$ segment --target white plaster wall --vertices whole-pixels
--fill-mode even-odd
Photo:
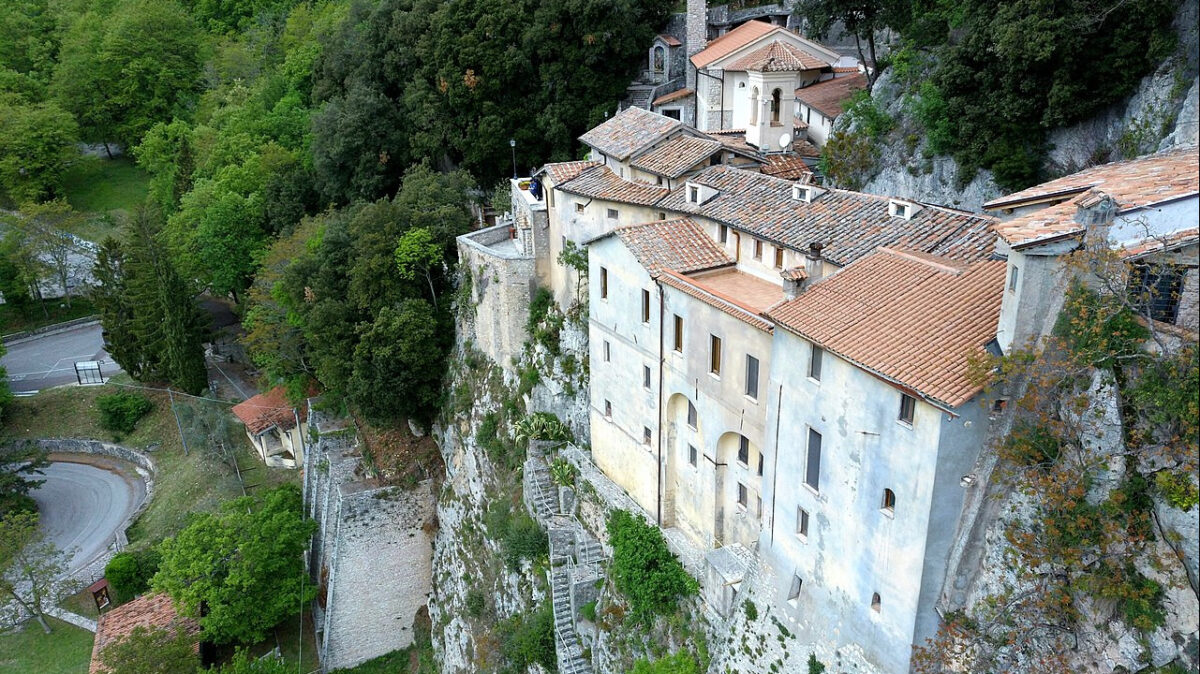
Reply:
[[[1157,205],[1121,213],[1115,220],[1109,231],[1109,239],[1116,244],[1140,241],[1151,236],[1166,236],[1190,227],[1195,228],[1200,220],[1200,196],[1192,195],[1188,197]]]
[[[1008,256],[1004,291],[997,331],[997,340],[1002,350],[1007,353],[1049,333],[1062,302],[1067,280],[1061,256],[1076,247],[1076,241],[1071,241],[1025,250],[1005,250],[1006,246],[999,246],[997,251]],[[1010,288],[1014,266],[1018,270],[1016,290]]]

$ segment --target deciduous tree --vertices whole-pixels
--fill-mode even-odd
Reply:
[[[60,582],[59,578],[66,569],[65,556],[54,544],[46,540],[44,533],[38,526],[38,517],[35,512],[8,512],[0,518],[0,596],[10,597],[23,612],[36,619],[46,633],[50,633],[51,629],[45,618],[46,611],[55,606],[62,597],[70,593],[70,583]]]
[[[137,626],[127,635],[104,646],[98,655],[103,669],[107,674],[185,674],[200,671],[200,659],[196,650],[196,638],[183,629],[174,628]]]

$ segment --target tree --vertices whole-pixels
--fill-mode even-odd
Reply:
[[[14,398],[8,382],[6,368],[0,365],[0,423],[3,423],[8,406],[11,404]],[[0,516],[8,509],[3,504],[4,496],[7,490],[3,487],[4,479],[3,464],[0,464]],[[4,356],[6,352],[4,345],[0,342],[0,359]]]
[[[55,200],[40,204],[28,204],[23,207],[23,218],[19,220],[18,226],[25,231],[33,251],[54,276],[63,293],[67,306],[71,304],[72,289],[75,284],[77,259],[83,252],[77,239],[69,230],[79,225],[84,219],[83,215],[74,211],[65,200]]]
[[[106,645],[100,650],[99,657],[103,670],[111,674],[178,674],[199,671],[200,659],[196,651],[196,639],[183,628],[147,627],[138,625],[127,635]]]
[[[16,512],[36,512],[36,505],[28,493],[41,485],[43,481],[34,477],[43,474],[43,469],[50,464],[43,449],[32,443],[19,443],[0,448],[0,517]],[[11,400],[11,395],[5,380],[0,389]],[[0,354],[4,353],[1,345]],[[4,407],[0,403],[0,411]]]
[[[432,271],[443,263],[444,257],[443,247],[434,242],[433,237],[429,230],[423,227],[416,227],[405,232],[401,237],[395,250],[395,261],[401,277],[406,280],[415,280],[419,275],[424,277],[428,284],[435,311],[437,310],[437,297],[432,278]]]
[[[29,103],[16,96],[0,92],[0,191],[11,201],[17,203],[36,201],[59,194],[62,186],[62,177],[70,161],[79,154],[75,146],[79,133],[75,120],[55,102]]]
[[[303,555],[316,524],[304,518],[299,487],[286,485],[267,492],[260,505],[249,497],[228,501],[217,514],[199,514],[187,527],[160,545],[162,560],[152,583],[154,589],[170,593],[184,615],[198,618],[205,638],[216,643],[255,643],[264,639],[269,630],[315,596],[315,588],[310,585],[304,572]]]
[[[45,612],[55,606],[61,598],[70,593],[70,583],[59,582],[59,578],[67,568],[64,554],[50,542],[45,540],[44,533],[38,528],[38,515],[32,512],[10,512],[0,518],[0,594],[10,597],[26,613],[37,620],[47,634],[52,631],[45,619]]]
[[[840,22],[843,27],[843,34],[850,34],[854,36],[861,61],[869,66],[867,70],[869,85],[873,85],[878,75],[875,34],[889,26],[889,11],[893,5],[904,5],[890,0],[801,0],[794,11],[804,19],[808,34],[815,39],[824,39],[830,32],[835,23]],[[864,40],[867,45],[867,54],[863,54],[862,45]]]
[[[147,347],[134,331],[133,324],[135,305],[127,287],[128,275],[124,245],[110,236],[101,245],[93,271],[96,284],[89,289],[89,296],[99,315],[104,331],[105,348],[117,363],[133,378],[140,379],[144,376],[151,364],[151,356]]]
[[[239,649],[230,662],[212,671],[216,674],[290,674],[294,670],[286,661],[278,657],[272,657],[254,658],[245,651]]]
[[[35,273],[37,260],[28,246],[24,232],[17,228],[10,228],[0,239],[0,292],[3,296],[6,304],[24,315],[28,315],[32,308],[34,297],[31,291],[37,287],[37,279]]]
[[[409,418],[427,427],[439,407],[441,378],[444,371],[445,349],[438,319],[432,307],[422,299],[407,299],[396,309],[386,307],[380,311],[374,323],[362,332],[354,353],[353,371],[348,388],[350,400],[373,423],[390,424],[401,418]]]

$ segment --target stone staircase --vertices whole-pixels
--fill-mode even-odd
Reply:
[[[636,84],[631,84],[626,91],[626,97],[622,104],[622,109],[632,107],[637,107],[648,110],[651,108],[652,97],[655,90],[655,86]]]

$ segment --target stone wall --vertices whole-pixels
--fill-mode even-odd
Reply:
[[[534,257],[519,250],[510,237],[508,225],[499,225],[458,237],[459,262],[465,272],[471,275],[471,300],[473,316],[468,320],[475,339],[475,346],[503,368],[510,369],[512,357],[520,353],[523,345],[528,338],[526,327],[529,314],[529,306],[536,287],[536,267]]]

